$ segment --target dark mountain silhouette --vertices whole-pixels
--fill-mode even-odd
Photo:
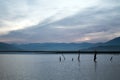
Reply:
[[[6,50],[4,51],[9,50],[22,50],[20,49],[16,46],[12,44],[9,44],[0,42],[0,51],[2,51]]]
[[[91,47],[95,44],[89,43],[32,43],[30,44],[19,45],[18,44],[19,48],[27,50],[77,50]]]
[[[120,46],[120,37],[116,37],[118,38],[115,38],[105,43],[104,45],[111,45],[114,46],[112,45],[118,46],[116,45]]]
[[[115,51],[120,51],[120,37],[116,37],[118,38],[115,38],[109,41],[104,43],[97,46],[95,46],[84,50],[102,50],[106,51],[104,50]]]
[[[22,44],[14,44],[0,43],[0,50],[113,50],[111,51],[116,50],[120,50],[120,37],[116,37],[118,38],[115,38],[107,42],[103,43],[86,43],[88,42],[80,43],[36,43]]]

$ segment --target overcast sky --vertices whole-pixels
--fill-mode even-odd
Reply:
[[[0,0],[0,42],[19,43],[33,43],[52,42],[104,42],[116,37],[120,36],[120,0]]]

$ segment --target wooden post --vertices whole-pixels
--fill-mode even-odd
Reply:
[[[65,59],[66,59],[63,53],[62,54],[62,55],[65,61]]]
[[[113,58],[113,57],[113,55],[110,59],[111,63]]]
[[[94,58],[94,62],[96,62],[97,56],[97,51],[95,49]]]
[[[72,62],[74,60],[72,57]]]
[[[59,57],[59,61],[61,62],[61,57]]]
[[[80,63],[80,52],[79,50],[78,56],[78,60]]]

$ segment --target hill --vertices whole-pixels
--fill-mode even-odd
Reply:
[[[110,45],[115,46],[113,45],[118,46],[120,46],[120,37],[116,37],[118,38],[115,38],[105,43],[104,45]]]
[[[84,49],[90,47],[91,47],[95,44],[89,43],[29,43],[31,44],[26,44],[22,45],[24,44],[20,45],[16,45],[20,47],[19,48],[26,50],[75,50]]]
[[[118,38],[115,38],[100,45],[96,46],[86,49],[84,50],[99,50],[102,51],[102,50],[106,51],[104,50],[109,51],[120,51],[120,37],[116,37]]]
[[[103,43],[86,43],[88,42],[80,43],[36,43],[22,44],[14,44],[0,43],[0,50],[112,50],[110,51],[118,50],[116,51],[120,50],[120,37],[116,37],[118,38],[115,38],[107,42]]]
[[[19,48],[11,44],[4,43],[0,42],[0,51],[9,50],[7,51],[12,50],[10,51],[15,50],[21,50]]]

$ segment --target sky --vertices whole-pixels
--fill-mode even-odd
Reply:
[[[0,42],[15,43],[36,43],[55,42],[59,42],[59,43],[63,42],[67,43],[74,42],[89,42],[93,43],[100,42],[105,42],[116,37],[120,37],[120,0],[0,0]]]

